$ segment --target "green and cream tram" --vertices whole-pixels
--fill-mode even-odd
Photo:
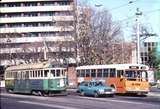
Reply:
[[[47,95],[62,94],[66,94],[67,80],[66,68],[62,67],[55,67],[50,63],[46,62],[42,62],[42,63],[31,64],[27,64],[14,66],[8,67],[5,72],[5,85],[6,89],[8,92],[19,93],[29,93],[39,95]]]

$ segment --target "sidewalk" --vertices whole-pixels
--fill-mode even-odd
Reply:
[[[160,93],[158,92],[150,92],[149,91],[148,96],[160,97]]]

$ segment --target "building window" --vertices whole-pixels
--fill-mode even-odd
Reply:
[[[144,46],[145,47],[147,47],[147,43],[145,41]]]
[[[148,51],[151,51],[152,50],[150,46],[148,47]]]
[[[147,57],[143,58],[146,60],[143,61],[148,61]]]
[[[148,43],[148,47],[152,46],[151,45],[151,43]]]
[[[143,54],[145,53],[141,52],[141,56],[145,55]]]

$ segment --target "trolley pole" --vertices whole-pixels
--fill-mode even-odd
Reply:
[[[143,13],[139,11],[139,8],[137,8],[136,17],[136,28],[137,26],[136,30],[137,42],[137,64],[140,64],[141,60],[140,55],[140,27],[139,16],[143,15],[141,14]]]

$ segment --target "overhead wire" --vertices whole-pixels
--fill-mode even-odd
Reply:
[[[153,10],[142,12],[146,14],[145,15],[151,14],[151,13],[155,12],[160,11],[160,9],[157,9]],[[120,20],[118,20],[118,22],[122,22],[128,20],[135,18],[135,15],[131,16],[127,18]]]
[[[109,9],[109,11],[112,11],[126,6],[134,3],[139,1],[141,0],[133,0],[135,1],[132,0],[130,1],[129,2],[116,7]]]

